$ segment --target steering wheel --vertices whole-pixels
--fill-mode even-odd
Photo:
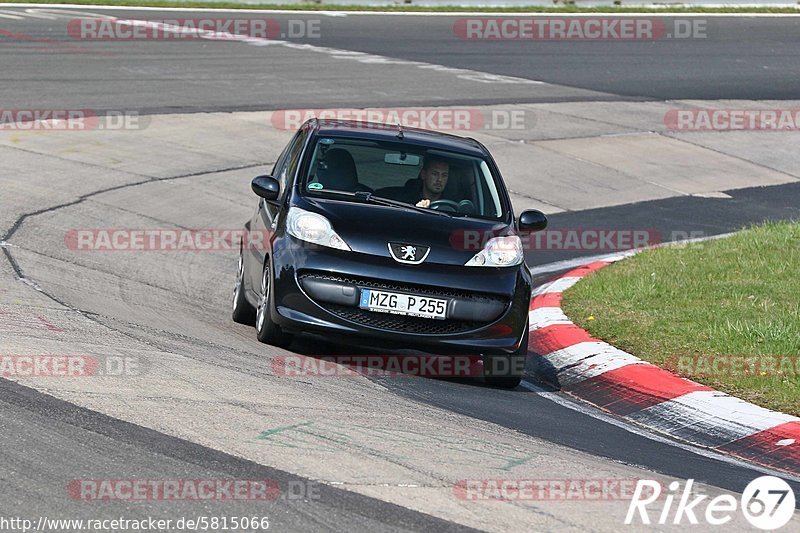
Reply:
[[[457,212],[459,207],[458,203],[454,201],[446,199],[440,199],[430,203],[429,208],[439,210],[451,212]]]
[[[474,214],[476,211],[474,203],[470,200],[465,199],[458,203],[458,212],[465,214]]]

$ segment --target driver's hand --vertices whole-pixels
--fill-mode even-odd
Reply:
[[[421,199],[416,205],[417,207],[421,207],[425,208],[429,207],[431,202],[430,201],[429,199]]]

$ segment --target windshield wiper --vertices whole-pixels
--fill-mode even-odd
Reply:
[[[362,199],[366,202],[370,202],[380,205],[412,209],[419,212],[428,213],[432,213],[437,215],[451,217],[448,213],[441,211],[417,206],[409,203],[378,196],[375,196],[374,193],[367,191],[358,191],[353,194],[357,197]]]
[[[388,206],[409,209],[424,213],[429,213],[441,216],[451,217],[459,213],[450,214],[446,212],[417,206],[409,203],[378,196],[369,191],[358,191],[354,192],[334,190],[319,191],[322,196],[327,195],[332,195],[345,197],[355,199],[367,203],[372,203],[378,205]]]
[[[318,196],[334,195],[343,196],[349,198],[354,198],[364,200],[354,192],[344,191],[328,189],[326,190],[310,190],[307,192],[311,192],[313,196]]]

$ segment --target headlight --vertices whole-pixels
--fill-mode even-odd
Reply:
[[[496,267],[513,266],[521,264],[524,260],[521,240],[517,235],[491,238],[486,244],[483,250],[478,253],[465,264],[465,266],[485,266]]]
[[[295,207],[290,207],[287,218],[287,232],[296,238],[304,241],[324,246],[342,250],[350,251],[351,249],[339,235],[334,231],[332,226],[328,219],[319,214],[311,212]]]

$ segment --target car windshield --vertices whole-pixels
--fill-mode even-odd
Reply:
[[[482,158],[405,143],[323,137],[317,140],[309,169],[302,183],[304,194],[356,201],[383,198],[415,206],[432,209],[449,215],[491,219],[495,220],[504,218],[506,213],[497,178],[493,176],[486,161]]]

